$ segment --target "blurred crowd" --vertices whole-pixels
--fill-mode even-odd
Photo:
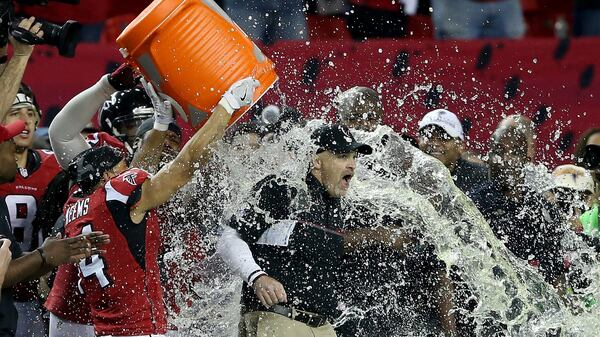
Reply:
[[[600,36],[600,4],[592,0],[557,1],[527,0],[295,0],[255,0],[251,1],[233,0],[218,0],[216,1],[247,34],[256,40],[269,44],[281,39],[288,40],[319,39],[328,36],[340,38],[348,36],[356,40],[376,38],[433,37],[437,39],[520,38],[526,36],[555,36],[561,38],[572,36]],[[29,1],[19,7],[19,11],[26,15],[33,15],[57,23],[62,23],[69,19],[74,19],[83,23],[82,38],[86,42],[114,41],[118,34],[151,1],[145,0],[132,0],[124,4],[112,0],[100,2],[89,0],[81,0],[77,6],[54,2],[50,2],[48,7],[32,6],[37,1]],[[331,29],[342,31],[332,34]]]

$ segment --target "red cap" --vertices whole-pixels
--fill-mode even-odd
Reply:
[[[25,125],[24,121],[20,120],[19,120],[7,125],[0,125],[0,143],[8,140],[14,137],[19,134],[23,131],[25,130]]]

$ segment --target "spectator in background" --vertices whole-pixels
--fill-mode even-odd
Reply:
[[[596,0],[574,0],[574,36],[595,36],[600,35],[600,2]]]
[[[352,37],[356,40],[364,40],[368,38],[398,38],[407,36],[407,17],[404,11],[403,1],[377,0],[348,0],[352,6],[347,17],[347,25]]]
[[[431,4],[433,9],[432,17],[434,26],[435,37],[438,39],[467,39],[490,38],[521,38],[525,32],[525,25],[522,8],[519,0],[431,0]]]
[[[589,171],[581,167],[573,165],[560,165],[552,173],[556,186],[552,189],[553,195],[559,207],[565,214],[569,222],[571,228],[576,232],[583,232],[583,227],[580,220],[582,213],[593,207],[593,196],[595,189],[595,183]]]
[[[442,109],[438,109],[427,113],[419,123],[419,148],[424,152],[434,157],[442,162],[449,170],[457,187],[466,194],[469,194],[480,187],[487,181],[488,173],[487,167],[469,160],[463,159],[463,153],[465,149],[464,134],[461,123],[455,114],[447,110]]]
[[[600,165],[600,128],[590,128],[583,133],[576,146],[574,156],[574,164],[582,167],[590,171],[595,181],[596,189],[594,192],[594,205],[593,209],[585,213],[584,212],[584,217],[590,221],[593,219],[597,224],[598,222],[597,218],[600,193],[600,183],[599,179]]]
[[[548,283],[556,286],[559,278],[563,272],[563,260],[561,242],[562,232],[560,211],[542,195],[524,185],[524,169],[535,159],[534,128],[533,123],[530,119],[520,115],[512,115],[502,120],[492,136],[489,154],[490,183],[471,194],[471,198],[488,222],[495,235],[514,254],[539,270]]]
[[[591,145],[595,145],[600,146],[600,128],[596,127],[595,128],[591,128],[587,130],[581,135],[577,144],[575,148],[574,155],[574,164],[580,166],[584,163],[583,162],[586,150],[586,146]]]
[[[253,1],[243,0],[224,0],[224,8],[235,23],[252,39],[261,41],[266,44],[271,44],[280,39],[287,40],[304,40],[308,36],[304,0],[257,0]]]
[[[551,196],[555,201],[571,229],[590,247],[594,248],[596,252],[600,251],[600,242],[597,223],[586,222],[582,214],[593,207],[593,196],[595,189],[595,183],[589,171],[581,167],[573,165],[560,165],[553,171],[554,185]],[[591,294],[586,294],[586,290],[590,285],[589,273],[584,272],[586,264],[590,263],[591,259],[588,253],[580,251],[580,246],[571,240],[563,240],[565,255],[564,259],[565,271],[565,280],[559,292],[574,309],[592,305],[595,301]],[[571,298],[572,294],[577,294],[578,300]],[[597,206],[596,208],[596,219],[597,217]]]
[[[341,123],[351,128],[371,132],[375,130],[382,122],[384,113],[382,103],[378,93],[371,88],[356,86],[340,94],[334,99],[333,103],[338,112],[338,118]]]

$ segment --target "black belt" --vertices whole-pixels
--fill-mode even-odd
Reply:
[[[316,328],[320,327],[328,323],[327,318],[324,316],[313,314],[296,310],[296,314],[297,315],[293,316],[293,309],[290,307],[280,305],[276,305],[271,308],[272,312],[282,315],[289,318],[303,323],[311,327]]]

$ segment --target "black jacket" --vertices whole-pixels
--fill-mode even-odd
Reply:
[[[445,264],[438,260],[434,252],[434,246],[424,241],[420,233],[408,230],[404,232],[419,241],[400,251],[386,245],[373,244],[350,251],[344,256],[343,277],[340,281],[340,297],[348,307],[358,308],[365,311],[363,316],[350,320],[336,330],[339,337],[354,337],[403,336],[417,330],[424,336],[437,335],[441,333],[438,310],[440,301],[439,274],[445,272]],[[355,205],[348,213],[346,224],[347,229],[373,228],[377,214],[372,213],[367,206]],[[403,221],[384,215],[378,225],[391,227],[404,227]]]
[[[553,283],[564,271],[563,262],[563,251],[561,245],[563,230],[561,223],[562,218],[559,211],[542,196],[532,191],[526,193],[522,200],[518,201],[512,200],[503,194],[497,185],[490,183],[472,194],[471,198],[487,221],[497,238],[502,241],[509,250],[518,257],[527,261],[531,264],[539,267],[547,282]]]
[[[464,193],[468,195],[481,188],[488,183],[488,168],[484,165],[483,165],[459,158],[457,165],[452,173],[456,186]]]
[[[325,189],[311,173],[306,178],[307,192],[290,186],[285,180],[269,175],[254,187],[255,206],[250,204],[241,213],[230,220],[229,226],[237,230],[243,240],[247,242],[257,262],[269,275],[282,283],[288,296],[288,303],[298,309],[337,318],[337,298],[335,290],[335,282],[338,276],[343,253],[343,239],[340,233],[343,218],[340,199],[330,197]],[[244,285],[242,301],[248,311],[265,310],[250,287]],[[273,240],[275,228],[290,228],[294,228],[283,233],[289,233],[289,240]]]

